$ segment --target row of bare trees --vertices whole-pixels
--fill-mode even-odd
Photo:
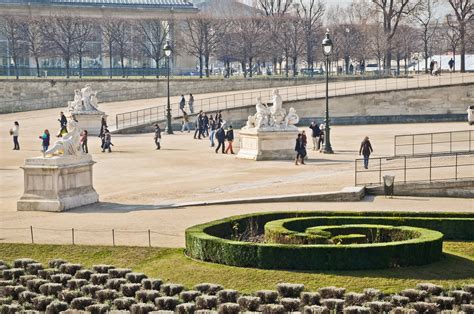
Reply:
[[[210,63],[213,58],[223,62],[226,76],[231,75],[231,63],[239,63],[245,76],[252,76],[263,66],[271,64],[275,73],[296,75],[298,64],[312,71],[321,56],[320,45],[326,26],[330,29],[334,45],[332,60],[338,64],[341,60],[346,73],[350,72],[353,62],[362,66],[369,60],[377,60],[381,69],[391,70],[392,60],[396,60],[399,70],[402,59],[406,67],[413,55],[418,54],[425,59],[425,69],[429,67],[426,59],[435,53],[460,50],[461,58],[461,71],[465,71],[465,54],[474,50],[474,7],[473,0],[356,0],[348,7],[332,7],[328,9],[322,0],[257,0],[255,8],[246,12],[224,16],[210,12],[203,12],[176,20],[150,19],[137,20],[113,18],[97,20],[65,15],[46,19],[25,17],[5,16],[0,17],[0,31],[8,42],[8,56],[11,60],[18,78],[19,59],[26,57],[34,59],[38,76],[40,71],[40,58],[62,58],[68,78],[72,60],[78,62],[79,76],[82,76],[83,57],[100,55],[109,57],[109,68],[113,68],[112,59],[118,60],[124,77],[126,67],[133,60],[153,60],[158,74],[161,61],[164,57],[162,48],[166,40],[172,39],[172,44],[176,53],[195,56],[201,77],[210,75]],[[436,13],[442,3],[449,4],[452,12],[442,19]]]

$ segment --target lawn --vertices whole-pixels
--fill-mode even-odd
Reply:
[[[337,286],[344,287],[351,291],[359,292],[368,287],[378,288],[388,293],[394,293],[406,288],[411,288],[421,282],[431,282],[449,287],[458,286],[468,283],[474,283],[474,242],[444,242],[445,259],[427,266],[367,271],[308,272],[294,271],[267,270],[232,267],[191,260],[184,255],[184,249],[128,247],[82,246],[58,245],[0,244],[0,259],[10,262],[17,258],[30,257],[44,263],[53,258],[60,258],[89,267],[95,264],[111,264],[121,267],[127,267],[139,272],[143,272],[150,277],[163,279],[168,282],[180,283],[189,288],[198,283],[205,282],[218,283],[227,288],[237,289],[244,293],[248,293],[261,289],[274,289],[277,282],[284,282],[303,283],[309,291],[324,286]]]

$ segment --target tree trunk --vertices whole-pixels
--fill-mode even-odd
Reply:
[[[453,60],[455,60],[456,53],[456,49],[454,46],[453,51]],[[455,61],[453,68],[453,74],[455,72],[456,64],[456,63]]]
[[[390,74],[391,72],[391,67],[392,53],[391,48],[388,48],[386,53],[385,60],[385,71],[383,71],[387,74]]]
[[[79,78],[82,78],[82,52],[79,52]]]
[[[16,79],[19,79],[18,62],[17,58],[13,58],[14,66],[15,71]]]
[[[289,75],[289,58],[288,53],[285,53],[285,73],[286,71],[285,76],[288,77]]]
[[[205,56],[205,66],[206,72],[206,76],[208,79],[210,75],[209,66],[209,56],[207,53]]]
[[[241,64],[242,69],[244,76],[245,79],[247,76],[247,72],[246,65],[245,61],[242,61]]]
[[[109,46],[109,77],[112,78],[113,76],[112,70],[113,66],[112,53],[112,44],[110,41]]]
[[[69,78],[70,77],[69,72],[70,72],[69,69],[70,66],[69,57],[67,57],[65,58],[66,68],[66,78]]]
[[[158,80],[159,76],[159,61],[155,60],[156,66],[156,77]]]
[[[346,55],[344,58],[345,66],[345,70],[347,76],[349,73],[349,64],[350,60],[349,55]]]
[[[293,77],[296,77],[297,69],[297,57],[294,57],[292,58],[293,64],[292,63],[293,68]]]
[[[460,46],[461,62],[461,73],[464,73],[465,71],[465,55],[466,51],[465,34],[465,28],[463,23],[460,23],[460,27],[459,31],[460,35],[460,42],[461,48]]]
[[[277,63],[277,59],[275,56],[273,59],[273,69],[272,74],[275,75],[277,74],[277,67],[278,65],[277,66],[278,61]]]
[[[39,59],[36,55],[35,57],[35,60],[37,72],[37,77],[40,77],[40,72]]]
[[[252,66],[252,62],[253,58],[251,57],[249,57],[249,77],[252,78],[253,71]]]
[[[405,67],[404,72],[406,76],[408,73],[408,71],[407,58],[405,54],[404,62],[405,66],[404,65],[404,69]]]
[[[120,56],[121,60],[122,76],[124,79],[125,77],[125,72],[124,63],[124,59],[123,55]]]
[[[400,64],[401,58],[400,53],[397,53],[397,76],[399,76],[400,72]]]
[[[425,63],[425,73],[427,73],[429,72],[428,65],[428,42],[426,33],[426,29],[424,35],[424,47]]]
[[[201,53],[198,58],[199,60],[199,70],[200,78],[203,78],[203,56]]]

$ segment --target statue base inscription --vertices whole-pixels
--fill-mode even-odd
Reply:
[[[295,158],[296,154],[294,150],[295,146],[295,142],[298,134],[298,129],[295,127],[280,130],[276,130],[272,128],[266,129],[243,129],[239,132],[240,140],[240,149],[237,158],[254,160],[258,161],[267,160],[291,160]]]
[[[81,206],[98,202],[99,198],[97,193],[93,187],[93,175],[92,168],[95,163],[89,155],[84,154],[80,158],[73,156],[55,156],[48,158],[39,157],[26,159],[23,167],[24,173],[24,193],[17,203],[17,211],[38,211],[59,212]]]
[[[102,117],[106,118],[107,117],[104,113],[100,111],[94,112],[76,112],[72,113],[77,121],[79,129],[83,130],[87,130],[89,135],[99,135],[100,133],[102,122]]]

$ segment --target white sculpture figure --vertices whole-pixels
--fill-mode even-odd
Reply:
[[[286,114],[285,110],[282,106],[282,99],[280,95],[279,94],[277,89],[273,89],[273,105],[270,110],[271,114],[271,117],[270,126],[279,127],[283,126]]]
[[[79,111],[83,111],[82,98],[81,93],[79,89],[75,89],[75,93],[74,100],[69,102],[68,103],[68,109],[70,112]]]
[[[86,84],[86,86],[80,90],[76,89],[74,99],[73,101],[68,102],[68,109],[71,114],[80,113],[102,113],[98,109],[98,105],[97,92],[93,91],[90,84]]]
[[[44,153],[45,157],[58,156],[79,156],[83,154],[80,145],[80,136],[81,130],[78,128],[76,119],[70,119],[68,126],[70,129],[69,133],[65,134],[62,138],[57,141]]]
[[[256,114],[248,116],[248,118],[247,123],[245,128],[247,129],[252,128],[259,128],[268,127],[269,125],[270,115],[270,111],[266,105],[261,102],[261,97],[257,97],[256,100]]]
[[[285,127],[294,126],[299,122],[299,117],[296,112],[296,111],[292,106],[289,110],[289,111],[285,118]]]

